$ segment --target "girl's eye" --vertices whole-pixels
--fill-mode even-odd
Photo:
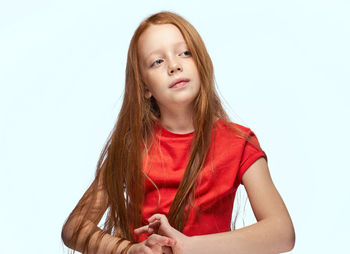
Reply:
[[[152,63],[151,67],[152,67],[161,63],[161,61],[164,61],[160,59],[159,59],[157,60],[156,61]]]
[[[161,59],[159,59],[157,60],[151,64],[151,67],[159,65],[162,61],[163,63],[163,60]],[[184,55],[187,56],[191,56],[191,52],[188,50],[186,51],[184,51],[184,52],[180,54],[180,56]]]
[[[181,54],[186,54],[187,56],[191,56],[191,52],[188,50],[180,54],[183,55]]]

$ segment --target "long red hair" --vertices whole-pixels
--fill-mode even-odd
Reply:
[[[143,157],[152,144],[155,137],[154,132],[156,123],[160,118],[160,112],[155,99],[145,99],[145,84],[143,83],[139,66],[138,41],[141,35],[150,25],[165,24],[174,24],[182,34],[196,64],[200,77],[201,84],[199,93],[194,102],[193,113],[194,136],[191,148],[191,154],[182,180],[167,216],[171,225],[179,231],[183,230],[193,199],[197,176],[205,162],[211,141],[211,133],[215,119],[220,118],[227,122],[231,121],[222,106],[215,88],[213,67],[211,59],[199,34],[191,24],[179,15],[169,12],[161,12],[153,15],[144,20],[136,30],[131,40],[128,52],[126,69],[125,90],[122,106],[116,123],[101,153],[97,166],[95,180],[69,216],[66,223],[73,218],[80,218],[75,226],[72,241],[76,244],[80,232],[85,226],[88,219],[97,225],[108,208],[106,220],[104,224],[103,231],[112,235],[123,237],[131,241],[135,241],[132,229],[142,226],[142,219],[141,208],[143,203],[145,175],[142,170],[142,163]],[[241,130],[230,125],[242,137],[247,138]],[[89,215],[95,208],[97,215],[93,217]],[[90,239],[88,236],[84,244],[85,249]],[[98,239],[103,237],[103,232]],[[98,193],[104,193],[100,197]]]

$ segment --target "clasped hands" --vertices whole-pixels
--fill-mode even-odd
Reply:
[[[134,233],[137,234],[148,233],[150,235],[147,240],[136,244],[132,245],[126,254],[137,254],[141,253],[152,254],[184,254],[187,252],[185,250],[190,237],[183,234],[171,226],[168,221],[166,216],[162,214],[153,214],[148,220],[149,224],[138,228],[134,229]]]

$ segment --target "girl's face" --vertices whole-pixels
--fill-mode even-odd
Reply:
[[[142,77],[148,91],[145,95],[147,98],[154,96],[161,111],[165,108],[175,108],[181,106],[187,106],[191,104],[199,93],[200,85],[200,77],[195,63],[181,33],[177,27],[171,24],[164,24],[160,25],[152,25],[146,29],[140,37],[138,43],[139,58]]]

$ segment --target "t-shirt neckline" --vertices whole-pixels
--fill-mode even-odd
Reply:
[[[183,134],[177,133],[175,133],[168,130],[159,122],[161,121],[157,121],[158,128],[158,132],[157,133],[164,137],[175,137],[173,138],[180,137],[184,138],[187,137],[193,137],[194,133],[194,131],[186,133],[181,133]],[[220,120],[220,118],[218,118],[216,122],[215,121],[213,127],[217,126],[216,125]]]
[[[166,137],[192,137],[194,135],[194,131],[186,133],[181,133],[183,134],[177,133],[175,133],[168,130],[158,121],[157,123],[159,127],[159,132],[158,132],[161,136]]]

